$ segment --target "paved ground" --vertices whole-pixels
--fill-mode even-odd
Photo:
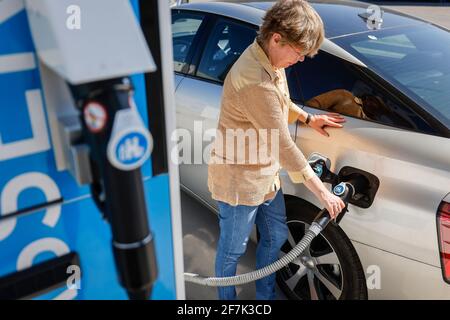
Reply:
[[[414,16],[418,17],[425,20],[442,26],[450,30],[450,6],[385,6],[392,9]]]
[[[216,250],[219,232],[217,216],[185,193],[181,192],[182,223],[183,233],[184,266],[186,272],[191,272],[203,275],[214,275],[214,266]],[[217,292],[215,288],[186,283],[186,299],[194,300],[201,299],[217,299]],[[254,243],[249,242],[246,254],[242,258],[238,267],[238,274],[245,273],[254,270],[256,247]],[[237,287],[237,293],[240,300],[246,299],[251,300],[255,300],[255,288],[254,283]],[[278,299],[285,299],[284,295],[277,289]]]

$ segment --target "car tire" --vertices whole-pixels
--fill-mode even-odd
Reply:
[[[368,298],[365,274],[358,256],[350,240],[338,224],[330,223],[324,231],[313,240],[311,244],[303,254],[292,263],[277,272],[277,282],[280,288],[289,299],[300,300],[338,300],[364,300]],[[313,221],[320,209],[304,200],[290,196],[285,197],[287,220],[287,224],[289,228],[290,238],[283,246],[280,255],[282,256],[291,250],[293,246],[301,240],[305,231]],[[310,289],[313,284],[313,290]]]

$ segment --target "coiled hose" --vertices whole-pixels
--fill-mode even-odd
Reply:
[[[204,277],[197,274],[189,273],[184,273],[184,277],[185,281],[202,285],[218,287],[240,285],[258,280],[267,276],[277,271],[286,266],[300,256],[303,252],[311,243],[314,238],[323,231],[331,220],[329,212],[324,208],[319,212],[301,240],[292,250],[280,259],[265,267],[245,274],[227,277]],[[352,185],[356,183],[342,182],[333,188],[333,193],[341,198],[346,204],[346,206],[340,214],[340,221],[347,210],[347,205],[349,200],[355,193],[355,187]]]
[[[189,273],[184,273],[184,277],[185,281],[202,285],[207,286],[221,287],[226,286],[240,285],[258,280],[278,271],[296,259],[309,246],[312,241],[324,228],[320,223],[313,222],[310,227],[305,233],[304,237],[300,241],[292,250],[280,259],[265,267],[245,274],[228,277],[203,277],[197,274]]]

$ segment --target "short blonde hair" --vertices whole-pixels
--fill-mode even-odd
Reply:
[[[284,43],[289,43],[302,49],[308,57],[313,57],[319,50],[320,46],[324,39],[324,29],[322,20],[318,14],[306,0],[279,0],[269,9],[264,17],[257,36],[257,40],[260,44],[268,42],[273,33],[279,33],[282,37]]]

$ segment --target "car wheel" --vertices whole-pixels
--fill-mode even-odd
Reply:
[[[298,300],[328,300],[367,299],[367,289],[365,275],[360,261],[355,249],[342,229],[337,225],[330,223],[324,231],[316,237],[302,255],[287,266],[277,272],[277,283],[288,298]],[[289,238],[282,248],[280,254],[282,256],[289,252],[302,238],[320,209],[306,201],[288,196],[285,200],[287,217],[287,223],[289,230]]]

